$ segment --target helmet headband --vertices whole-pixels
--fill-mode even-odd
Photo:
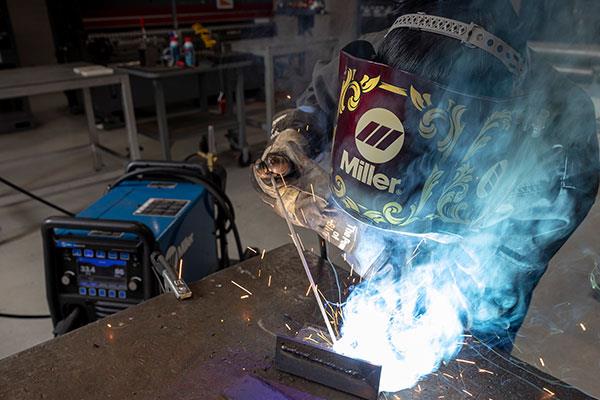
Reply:
[[[449,18],[434,16],[422,13],[408,14],[400,16],[389,29],[386,36],[392,31],[401,28],[407,28],[420,30],[441,35],[459,40],[466,45],[470,47],[476,47],[492,55],[502,62],[511,73],[519,77],[525,74],[526,70],[526,59],[509,45],[501,39],[472,22],[469,24]]]

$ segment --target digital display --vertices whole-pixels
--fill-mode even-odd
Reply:
[[[78,270],[78,280],[80,286],[93,286],[118,289],[124,289],[127,284],[127,263],[122,260],[97,259],[84,257],[77,258]]]

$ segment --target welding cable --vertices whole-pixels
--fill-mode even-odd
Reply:
[[[244,254],[238,229],[235,220],[235,213],[233,205],[225,193],[216,185],[208,179],[181,168],[165,167],[151,167],[132,171],[122,176],[112,183],[108,188],[112,188],[123,182],[137,176],[157,176],[169,179],[179,179],[202,185],[212,196],[219,206],[218,208],[224,212],[230,225],[225,229],[225,233],[233,232],[237,250],[240,261],[244,259]]]
[[[52,317],[49,315],[30,315],[18,314],[4,313],[0,313],[0,318],[22,319],[47,319]]]
[[[38,196],[15,184],[11,182],[0,176],[0,182],[1,182],[15,190],[37,201],[46,205],[47,206],[67,215],[72,217],[76,215],[75,214],[56,205]]]

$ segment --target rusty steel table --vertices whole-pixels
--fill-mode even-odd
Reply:
[[[284,400],[355,399],[351,396],[276,370],[273,366],[275,333],[293,334],[307,322],[318,323],[319,312],[313,299],[305,296],[308,284],[294,246],[287,245],[266,253],[264,260],[257,257],[215,274],[191,285],[194,295],[189,301],[177,301],[173,295],[166,294],[0,361],[0,399],[7,399],[176,399],[280,399]],[[415,388],[403,391],[396,396],[382,394],[379,398],[392,399],[468,399],[584,399],[588,397],[526,364],[514,359],[509,364],[507,356],[467,348],[458,357],[476,361],[477,366],[451,361],[437,372],[423,379]],[[309,259],[320,288],[332,287],[333,279],[332,267],[311,255]],[[248,289],[254,295],[241,299],[246,293],[232,284],[232,280]],[[479,368],[492,371],[494,375],[481,372]],[[349,274],[340,270],[343,280]]]

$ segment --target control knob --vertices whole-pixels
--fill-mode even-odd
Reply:
[[[139,277],[135,276],[131,278],[131,279],[128,283],[128,289],[131,291],[136,291],[138,288],[138,283],[142,281],[143,280]]]
[[[61,282],[64,286],[68,286],[71,282],[71,277],[75,275],[75,274],[73,271],[67,270],[61,278]]]

